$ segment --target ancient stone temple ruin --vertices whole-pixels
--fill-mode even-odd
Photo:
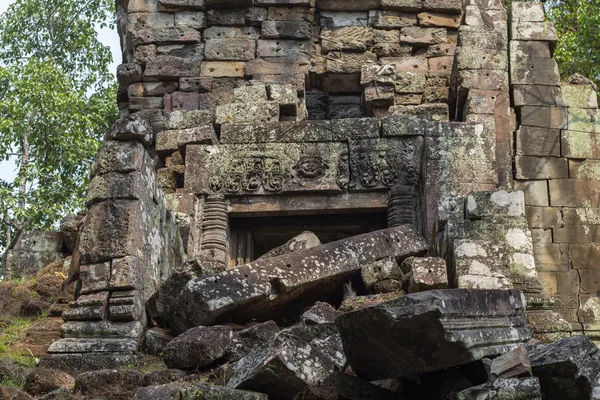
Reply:
[[[62,338],[51,345],[44,365],[70,369],[97,369],[132,363],[160,327],[179,335],[191,328],[274,320],[285,327],[319,300],[337,306],[362,296],[377,305],[340,316],[336,322],[345,347],[340,353],[360,377],[371,381],[430,372],[506,353],[531,337],[525,313],[536,338],[546,342],[581,334],[600,340],[599,268],[600,184],[599,145],[600,121],[595,86],[579,75],[562,82],[552,53],[558,38],[552,25],[545,21],[543,2],[514,2],[509,9],[499,0],[118,0],[117,12],[124,62],[118,69],[120,118],[107,134],[92,169],[87,205],[73,257],[79,265],[80,294],[63,313]],[[234,363],[230,387],[262,391],[275,398],[288,398],[289,386],[274,382],[268,387],[252,373],[263,356]],[[414,363],[394,332],[421,332],[435,359]],[[286,364],[285,354],[298,348],[299,333],[268,346]],[[296,378],[299,391],[329,376],[324,371]],[[369,341],[388,342],[389,354],[374,354]],[[346,361],[324,356],[323,365],[343,367]],[[448,344],[444,350],[432,350],[441,342]],[[532,382],[518,381],[527,389]]]

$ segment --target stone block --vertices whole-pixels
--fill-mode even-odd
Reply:
[[[128,31],[131,31],[146,28],[155,28],[174,27],[174,15],[169,13],[154,12],[152,13],[129,13],[127,16],[127,25]]]
[[[544,7],[543,3],[539,2],[515,2],[511,4],[510,10],[510,14],[511,20],[513,24],[519,24],[522,22],[543,22],[545,19],[545,14]]]
[[[314,13],[312,13],[311,9],[306,7],[295,7],[277,6],[273,6],[268,8],[268,20],[275,21],[304,21],[308,20],[312,21],[314,17]]]
[[[318,0],[316,5],[319,10],[330,11],[338,11],[342,10],[351,11],[366,11],[374,9],[378,9],[380,4],[380,0]]]
[[[531,41],[522,41],[510,40],[510,56],[511,60],[521,61],[528,58],[551,58],[551,54],[550,50],[549,43],[545,42]]]
[[[424,26],[432,26],[439,27],[452,28],[456,29],[460,26],[461,18],[460,14],[456,15],[434,12],[423,12],[418,14],[419,25]]]
[[[438,103],[436,104],[424,104],[413,106],[401,106],[399,105],[390,107],[389,112],[393,115],[409,116],[411,115],[430,118],[435,121],[449,121],[449,108],[447,103]]]
[[[414,185],[419,181],[421,168],[421,157],[423,150],[423,138],[418,136],[383,139],[375,139],[353,140],[349,141],[349,156],[350,174],[349,191],[361,191],[390,188],[397,185]],[[385,165],[377,161],[386,159]]]
[[[148,177],[143,175],[138,171],[126,173],[110,172],[102,175],[98,175],[91,179],[89,184],[88,191],[86,198],[86,207],[108,199],[142,199],[148,197],[147,189],[152,186],[148,181]]]
[[[403,281],[404,275],[399,264],[392,258],[386,258],[366,265],[361,268],[361,277],[367,289],[371,292],[374,290],[374,286],[379,282],[391,279],[395,279],[399,281]]]
[[[412,11],[421,11],[424,7],[422,0],[381,0],[381,8],[384,10]]]
[[[262,25],[261,37],[264,39],[285,39],[308,40],[312,39],[312,27],[306,21],[265,21]]]
[[[561,83],[561,87],[565,103],[570,107],[583,108],[598,108],[598,102],[596,92],[592,86],[588,85],[577,85],[565,83]]]
[[[516,181],[514,184],[514,189],[523,191],[525,195],[525,205],[530,206],[549,206],[548,182],[544,180],[534,180],[532,181]]]
[[[529,58],[517,61],[513,59],[510,66],[511,82],[517,85],[541,85],[556,86],[560,85],[560,74],[556,60],[549,58]]]
[[[428,59],[429,71],[429,76],[444,77],[449,77],[451,76],[454,60],[454,56],[446,56],[442,57],[434,57]]]
[[[131,0],[127,5],[127,12],[157,12],[157,6],[158,0],[153,0],[149,1],[145,0]]]
[[[600,242],[600,225],[578,225],[576,226],[555,227],[553,231],[553,237],[555,242],[566,243],[596,243]]]
[[[128,141],[137,141],[141,143],[145,146],[149,146],[153,141],[153,130],[148,120],[144,118],[139,114],[132,114],[125,117],[119,118],[112,126],[105,136],[105,140]],[[162,107],[162,99],[159,99]]]
[[[600,180],[600,160],[569,160],[569,175],[572,179],[595,180]]]
[[[521,109],[521,117],[520,115],[521,124],[530,126],[557,129],[567,129],[568,124],[567,109],[563,107],[549,107],[527,106],[523,106]]]
[[[142,83],[136,83],[129,86],[127,91],[129,97],[161,96],[167,93],[172,93],[178,89],[178,82],[144,82]]]
[[[132,41],[134,46],[145,44],[181,43],[199,43],[201,40],[201,36],[198,30],[186,27],[168,27],[164,28],[148,28],[132,31]]]
[[[413,293],[430,290],[443,289],[448,289],[448,279],[446,267],[446,263],[442,258],[432,257],[428,257],[426,258],[412,258],[410,264],[410,277],[408,289],[409,293]]]
[[[336,319],[348,361],[358,376],[369,381],[394,377],[414,375],[459,365],[488,356],[501,354],[514,348],[531,337],[524,312],[525,300],[520,291],[454,289],[429,291],[412,294],[378,305],[345,314]],[[497,322],[481,337],[481,327],[479,319],[484,315]],[[435,352],[435,357],[424,360],[421,353],[426,347],[428,352]],[[416,337],[411,332],[425,330],[436,334],[431,336],[423,335]],[[448,321],[460,322],[460,328],[456,330],[457,325]],[[453,315],[451,319],[444,318],[445,315]],[[375,320],[378,329],[373,330]],[[439,346],[446,341],[450,344]]]
[[[509,82],[508,73],[503,70],[459,70],[457,74],[458,78],[457,81],[460,89],[471,89],[495,91],[506,91],[509,87]]]
[[[539,271],[554,272],[563,272],[569,270],[569,257],[567,249],[568,245],[563,243],[541,242],[534,242],[533,246],[536,264],[536,269]]]
[[[401,35],[400,37],[401,43],[405,43],[421,45],[427,45],[443,43],[447,42],[447,31],[443,28],[432,28],[410,27],[401,28]]]
[[[94,163],[92,167],[91,174],[92,179],[95,175],[105,174],[111,172],[119,172],[123,173],[137,171],[142,171],[147,163],[147,155],[142,144],[134,141],[129,142],[111,141],[106,141],[96,154]]]
[[[204,12],[193,11],[175,12],[175,26],[188,27],[198,29],[202,29],[206,27],[206,16]]]
[[[236,77],[243,78],[245,74],[245,64],[242,62],[231,62],[213,61],[208,62],[202,62],[201,67],[201,75],[206,76],[218,78],[223,77]]]
[[[147,110],[154,109],[163,109],[163,97],[129,97],[129,109],[133,111]]]
[[[270,101],[272,102],[240,103],[234,103],[217,106],[216,111],[215,124],[254,122],[274,122],[279,120],[279,103]]]
[[[568,244],[568,257],[574,269],[581,270],[593,269],[595,270],[599,269],[597,261],[599,255],[600,257],[600,244],[586,243],[588,244]]]
[[[193,92],[206,93],[211,91],[214,79],[214,77],[204,77],[183,77],[179,78],[179,90],[186,92]]]
[[[549,180],[550,205],[554,207],[585,207],[600,208],[600,182],[570,179]]]
[[[310,41],[284,40],[257,40],[257,57],[276,57],[289,58],[301,60],[308,60],[313,57],[314,51],[314,44]]]
[[[430,119],[417,116],[398,116],[393,115],[382,118],[382,137],[407,136],[424,136],[428,130],[434,124]]]
[[[142,78],[142,70],[141,66],[137,64],[130,63],[128,64],[120,64],[117,68],[117,79],[121,88],[125,88],[131,84],[135,82],[139,82]]]
[[[422,102],[425,103],[443,103],[448,102],[449,96],[449,88],[435,87],[426,87],[423,93]]]
[[[395,11],[379,10],[369,10],[368,19],[372,27],[380,29],[400,29],[405,27],[417,25],[417,17],[415,14],[411,13]]]
[[[600,159],[600,134],[585,132],[580,132],[568,130],[569,131],[562,131],[561,138],[561,151],[563,157],[583,159]]]
[[[320,287],[319,293],[326,293],[334,287],[340,287],[351,276],[358,272],[362,266],[374,261],[388,257],[403,259],[411,255],[423,253],[427,247],[425,242],[412,227],[406,225],[361,235],[273,258],[254,262],[216,275],[193,280],[186,285],[178,301],[181,307],[175,307],[175,319],[179,330],[184,327],[212,324],[215,320],[244,322],[252,318],[270,318],[285,309],[289,312],[294,300],[294,307],[304,308],[310,300],[304,293],[314,293],[315,285]],[[291,297],[287,295],[281,296],[276,295],[283,292],[297,294]],[[274,293],[272,287],[278,288]],[[314,304],[315,298],[309,304]]]
[[[332,30],[326,30],[321,33],[322,45],[322,50],[326,52],[335,51],[347,51],[362,52],[366,51],[369,46],[373,44],[374,40],[374,33],[364,27],[352,26],[350,27],[345,27]]]
[[[323,91],[331,93],[354,93],[362,91],[362,87],[360,83],[360,73],[348,74],[342,74],[330,73],[325,75],[323,79],[323,83],[322,87]],[[360,104],[356,105],[360,108]],[[330,112],[331,114],[331,107]]]
[[[396,73],[393,82],[395,89],[396,93],[403,94],[418,93],[422,93],[425,87],[426,83],[426,79],[425,74],[414,72],[408,72],[400,71]]]
[[[554,86],[534,85],[514,85],[512,87],[514,100],[514,104],[516,107],[525,106],[553,106],[562,105],[563,103],[560,89]]]
[[[377,57],[373,52],[353,53],[342,53],[334,52],[327,57],[326,65],[326,69],[328,73],[344,74],[361,73],[362,68],[366,65],[377,61]]]
[[[303,74],[308,71],[307,66],[302,66],[296,61],[284,59],[280,60],[276,59],[267,60],[258,58],[250,61],[246,63],[246,74],[254,76],[259,75],[286,75]]]
[[[505,34],[497,30],[491,31],[478,27],[464,25],[459,28],[458,39],[458,46],[469,48],[489,49],[496,50],[506,50],[508,45],[508,40]]]
[[[335,119],[331,120],[332,138],[333,141],[343,141],[379,137],[379,122],[377,118],[344,118],[342,119]]]
[[[192,128],[200,125],[211,124],[214,122],[214,117],[213,113],[207,110],[178,110],[168,113],[166,116],[165,125],[166,129],[171,129],[171,130]]]
[[[195,193],[221,193],[233,195],[253,194],[257,195],[283,192],[324,191],[336,192],[341,190],[340,182],[348,181],[348,162],[342,158],[344,148],[341,143],[297,144],[285,143],[269,143],[267,144],[207,146],[188,146],[186,157],[187,164],[185,182],[186,189]],[[238,174],[239,167],[247,170],[245,174]],[[259,151],[264,153],[260,156],[254,155]]]
[[[198,10],[206,10],[206,0],[158,0],[158,4],[161,9],[169,9],[178,10],[183,8],[187,9]],[[135,0],[135,2],[142,2],[139,0]]]
[[[537,378],[533,377],[519,379],[514,378],[506,379],[499,379],[463,390],[457,394],[457,400],[502,399],[508,395],[515,400],[542,400],[540,384]]]
[[[540,207],[528,206],[526,209],[527,218],[529,226],[533,228],[550,228],[562,225],[562,214],[560,208],[552,207]]]
[[[456,50],[457,60],[457,68],[461,70],[508,70],[508,57],[505,50],[498,50],[474,48],[462,47],[458,47]]]
[[[600,110],[596,109],[588,109],[582,108],[570,107],[567,109],[568,117],[568,122],[569,130],[587,132],[600,133]]]
[[[169,94],[164,94],[164,107],[166,111],[170,112],[174,110],[198,110],[200,105],[200,97],[199,93],[195,92],[184,92],[179,91]]]
[[[207,15],[207,23],[208,27],[217,26],[237,26],[242,27],[246,25],[246,16],[247,10],[243,8],[236,8],[238,9],[216,10],[208,10]]]
[[[267,94],[267,90],[265,85],[253,85],[249,86],[243,86],[238,88],[234,88],[234,102],[239,103],[246,103],[265,102],[269,100]]]
[[[530,179],[565,179],[569,177],[568,162],[566,158],[550,157],[526,156],[515,156],[516,178],[525,180]]]
[[[206,60],[231,61],[247,61],[255,58],[256,50],[256,41],[247,39],[240,39],[229,38],[225,39],[211,39],[206,41],[204,55]]]
[[[207,8],[211,9],[212,8],[238,8],[249,7],[253,6],[254,0],[205,0]]]
[[[260,30],[254,27],[234,27],[214,26],[203,30],[204,40],[221,39],[239,39],[256,40],[260,38]]]
[[[556,129],[542,128],[537,127],[521,126],[516,133],[516,147],[518,155],[547,156],[560,157],[560,139],[561,141],[560,130]]]
[[[395,91],[393,86],[368,86],[363,89],[363,93],[364,103],[368,110],[374,107],[384,107],[386,108],[394,105],[395,101]]]
[[[543,41],[552,43],[556,43],[558,39],[556,30],[552,22],[532,22],[518,21],[520,22],[511,24],[511,40],[528,41]]]

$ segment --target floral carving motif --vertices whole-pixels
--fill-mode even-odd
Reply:
[[[277,192],[281,191],[286,180],[290,178],[291,174],[288,170],[282,167],[281,160],[274,157],[256,156],[252,156],[239,159],[234,159],[231,163],[229,170],[224,173],[220,173],[213,175],[209,178],[210,189],[215,193],[239,193],[243,191],[252,193],[262,189],[272,192]]]

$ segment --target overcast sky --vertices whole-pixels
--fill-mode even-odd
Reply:
[[[99,40],[106,45],[110,46],[113,54],[113,62],[110,68],[113,72],[116,72],[117,65],[121,63],[121,56],[119,40],[117,32],[106,29],[98,29]],[[14,162],[11,161],[7,162],[0,162],[0,179],[12,181],[16,174]],[[9,5],[16,0],[0,0],[0,13],[5,12]]]

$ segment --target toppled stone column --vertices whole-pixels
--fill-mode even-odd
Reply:
[[[348,361],[352,368],[360,377],[369,381],[420,374],[460,365],[486,357],[502,354],[511,350],[532,337],[524,312],[526,304],[522,292],[515,290],[489,290],[455,289],[423,292],[412,294],[375,306],[348,313],[336,319]]]
[[[222,321],[246,321],[252,318],[261,319],[271,319],[287,311],[299,310],[330,294],[341,287],[349,278],[358,273],[363,265],[388,257],[403,259],[409,256],[421,254],[427,251],[427,243],[410,224],[398,227],[377,231],[361,235],[269,259],[257,261],[214,275],[190,280],[178,296],[172,315],[166,316],[175,330],[182,331],[193,326],[213,324]]]

